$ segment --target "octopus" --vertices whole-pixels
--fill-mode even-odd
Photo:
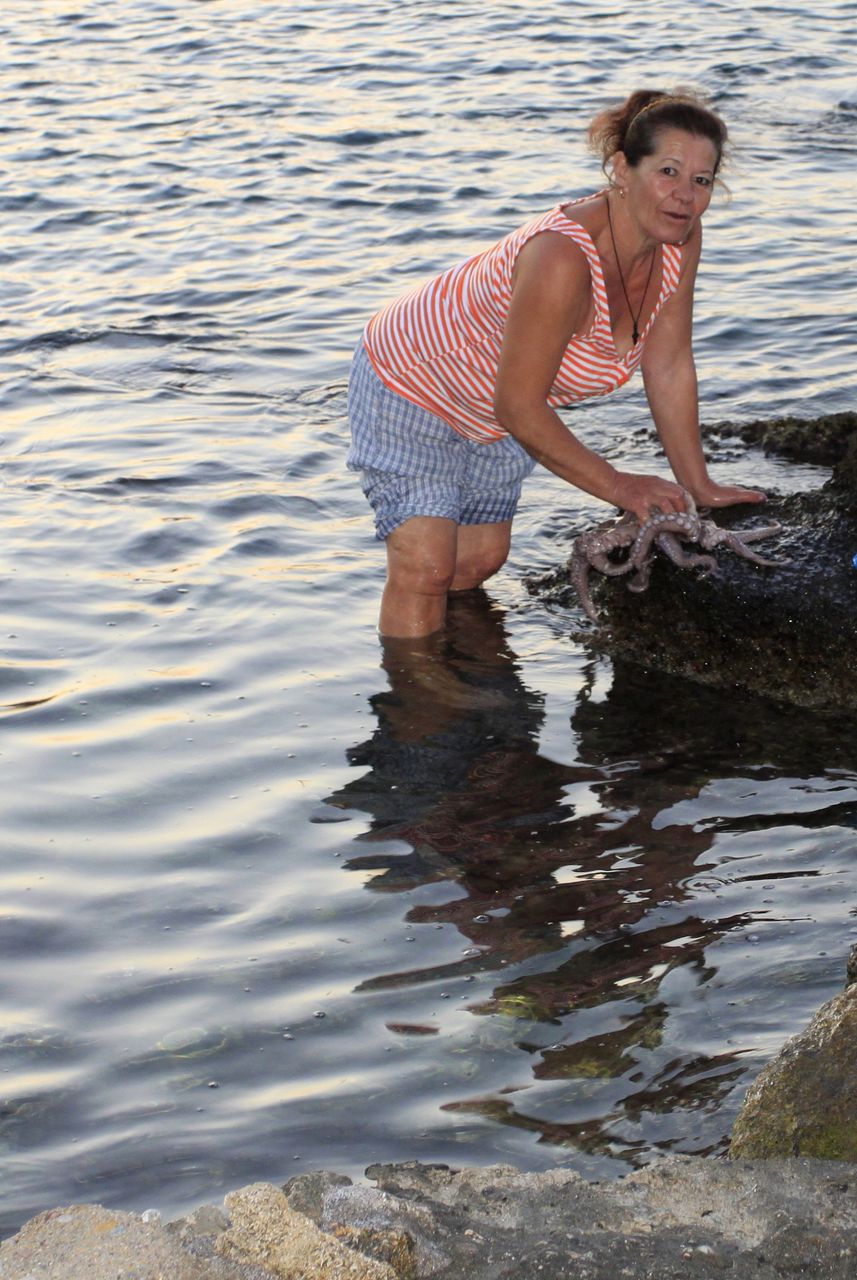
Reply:
[[[752,549],[751,544],[773,536],[783,531],[779,523],[748,529],[724,529],[708,517],[707,511],[698,512],[690,494],[684,491],[687,510],[681,513],[656,513],[643,523],[628,512],[581,534],[575,540],[569,566],[571,580],[587,616],[596,623],[601,622],[589,588],[589,574],[593,569],[610,578],[634,574],[627,584],[630,591],[643,592],[648,587],[656,551],[660,551],[679,567],[713,575],[718,573],[718,562],[712,553],[721,546],[760,566],[781,566],[789,563],[788,559],[764,557]],[[684,544],[695,544],[701,550],[693,550]]]

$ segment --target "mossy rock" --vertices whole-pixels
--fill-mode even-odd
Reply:
[[[857,511],[846,491],[830,483],[819,491],[771,497],[762,512],[743,506],[718,511],[716,522],[727,527],[780,521],[783,532],[763,545],[767,553],[786,558],[789,563],[762,569],[725,550],[718,554],[718,575],[701,578],[658,556],[647,592],[631,594],[624,579],[591,574],[590,586],[606,627],[592,633],[592,646],[643,665],[717,687],[750,691],[781,702],[834,713],[857,712],[857,681],[853,678],[857,645],[857,577],[852,561],[857,549]],[[568,585],[568,604],[578,604],[572,588]],[[555,588],[545,596],[561,603]]]
[[[789,1040],[774,1060],[764,1069],[749,1090],[733,1129],[729,1154],[734,1158],[777,1158],[797,1156],[857,1161],[857,1073],[853,1067],[857,1053],[857,985],[851,985],[821,1008],[803,1032]]]
[[[761,447],[765,453],[793,461],[833,466],[842,459],[851,441],[857,434],[857,413],[849,410],[808,419],[792,415],[782,417],[740,422],[727,421],[704,425],[702,431],[705,439],[710,440],[736,438],[745,443]]]
[[[857,431],[848,440],[847,446],[843,455],[834,467],[831,484],[840,494],[843,502],[847,507],[852,508],[857,504]]]

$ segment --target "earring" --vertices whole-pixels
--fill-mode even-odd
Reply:
[[[619,197],[623,199],[625,198],[626,193],[624,188],[620,187],[618,189]]]

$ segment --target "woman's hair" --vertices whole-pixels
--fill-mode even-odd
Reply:
[[[693,90],[678,88],[674,90],[636,90],[624,102],[604,110],[593,119],[589,127],[589,143],[601,157],[604,170],[616,151],[622,151],[633,168],[646,156],[653,154],[657,146],[657,135],[663,128],[676,128],[711,141],[716,151],[715,173],[720,166],[728,136],[726,125],[718,115],[705,105],[701,98]]]

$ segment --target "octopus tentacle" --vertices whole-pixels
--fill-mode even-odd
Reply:
[[[600,622],[600,617],[592,599],[589,584],[590,562],[575,552],[571,558],[570,567],[570,576],[572,585],[576,591],[581,604],[587,616],[595,623]]]
[[[627,583],[628,590],[637,593],[642,593],[648,588],[649,584],[652,566],[654,562],[654,556],[649,556],[647,559],[643,560],[637,568],[634,578]]]
[[[717,575],[719,569],[714,556],[686,551],[675,534],[663,531],[655,540],[655,545],[677,566],[685,569],[698,568],[704,573]],[[642,562],[634,579],[627,584],[630,591],[641,593],[647,589],[655,556],[651,555]]]
[[[631,571],[634,566],[625,561],[610,560],[611,553],[633,544],[639,530],[639,523],[631,513],[626,513],[617,521],[604,522],[595,529],[583,533],[574,540],[571,567],[571,576],[588,616],[596,621],[598,616],[591,599],[588,584],[589,569],[594,568],[606,576],[621,576]]]
[[[740,536],[742,542],[747,543],[755,542],[782,532],[784,527],[781,523],[776,522],[767,526],[734,531]]]
[[[778,523],[759,528],[744,530],[729,530],[721,528],[711,521],[704,521],[699,542],[707,550],[712,550],[723,544],[743,558],[757,564],[774,567],[790,563],[789,558],[775,557],[765,558],[751,551],[747,545],[782,532],[783,526]]]
[[[700,521],[695,512],[658,514],[649,518],[641,527],[629,553],[629,561],[638,569],[649,554],[656,539],[663,533],[678,533],[687,541],[698,541]]]
[[[777,567],[789,563],[788,558],[764,557],[746,545],[746,540],[740,531],[718,529],[719,536],[713,540],[713,546],[724,545],[741,557],[753,563],[763,566]]]
[[[606,576],[612,577],[624,575],[632,571],[635,567],[628,558],[621,561],[610,560],[609,554],[594,552],[589,557],[590,566]]]
[[[718,564],[711,552],[721,545],[757,565],[776,567],[790,563],[787,558],[762,557],[748,545],[783,532],[779,522],[758,528],[732,530],[721,528],[710,518],[708,509],[697,510],[691,495],[684,490],[687,510],[680,513],[657,513],[642,523],[628,511],[620,519],[605,522],[594,529],[580,534],[575,540],[569,566],[570,576],[587,616],[597,624],[600,619],[592,598],[588,576],[593,568],[608,578],[633,574],[627,585],[629,590],[639,593],[648,588],[656,548],[682,569],[696,569],[709,574],[718,574]],[[687,549],[685,543],[695,543],[702,549],[702,553]],[[615,553],[628,549],[624,559],[615,559]]]
[[[663,533],[656,540],[657,547],[678,567],[690,569],[697,568],[706,573],[716,573],[718,568],[716,558],[709,554],[700,554],[695,552],[687,551],[676,536],[671,533]]]

